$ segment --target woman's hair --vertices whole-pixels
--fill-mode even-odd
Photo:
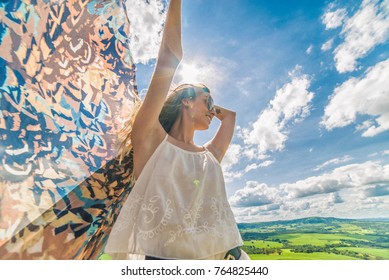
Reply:
[[[174,89],[170,91],[161,110],[159,117],[159,121],[166,132],[169,133],[174,123],[180,115],[182,106],[182,100],[188,98],[195,98],[197,95],[197,91],[194,89],[199,89],[203,91],[209,92],[209,88],[202,84],[181,84]],[[119,137],[119,146],[118,153],[120,156],[120,161],[128,154],[129,154],[132,148],[131,140],[133,124],[141,106],[142,102],[141,98],[136,98],[135,100],[133,109],[131,115],[125,123],[123,128],[119,132],[118,139]]]

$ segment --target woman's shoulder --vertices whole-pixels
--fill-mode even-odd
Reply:
[[[221,154],[215,146],[210,142],[209,142],[204,145],[204,147],[205,149],[210,152],[219,163],[220,164],[222,160]]]

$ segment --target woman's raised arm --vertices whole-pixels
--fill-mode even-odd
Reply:
[[[147,93],[138,113],[133,126],[133,131],[132,136],[140,140],[148,138],[158,130],[163,129],[159,122],[159,116],[172,82],[175,73],[182,58],[183,54],[181,40],[181,0],[170,0],[161,43],[158,55],[157,61]]]
[[[181,40],[181,0],[170,0],[161,43],[154,72],[146,95],[136,115],[130,134],[130,141],[133,152],[134,175],[136,179],[139,176],[144,166],[164,137],[166,133],[159,121],[159,116],[164,104],[174,76],[183,55]]]

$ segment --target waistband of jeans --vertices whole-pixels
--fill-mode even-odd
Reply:
[[[224,257],[224,260],[239,260],[241,256],[241,251],[240,247],[236,247],[228,251]]]

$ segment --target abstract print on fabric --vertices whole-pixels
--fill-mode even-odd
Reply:
[[[101,253],[112,225],[133,183],[131,179],[132,159],[128,156],[120,165],[116,157],[117,133],[120,129],[137,93],[135,78],[135,68],[129,48],[129,36],[130,26],[126,11],[124,0],[13,0],[0,2],[0,220],[0,259],[95,259]]]

